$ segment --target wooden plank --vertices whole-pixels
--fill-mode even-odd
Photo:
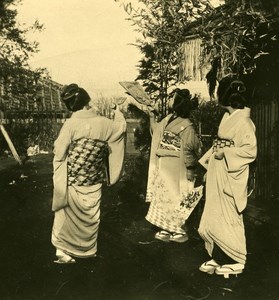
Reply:
[[[12,142],[7,132],[2,124],[0,125],[0,129],[13,155],[13,156],[17,162],[21,165],[22,165],[22,162]]]

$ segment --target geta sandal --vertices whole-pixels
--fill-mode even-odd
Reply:
[[[213,259],[210,260],[205,262],[199,267],[200,272],[201,271],[212,275],[215,272],[216,268],[220,267],[220,265],[216,263],[217,262]]]
[[[215,269],[215,273],[218,275],[223,275],[225,279],[226,278],[229,278],[229,275],[236,275],[237,278],[237,275],[242,273],[244,269],[244,264],[238,263],[235,264],[229,264],[220,266]]]
[[[187,241],[188,240],[188,236],[187,234],[177,233],[173,233],[170,237],[170,241],[181,243],[183,243]]]
[[[61,264],[71,264],[76,263],[76,260],[70,256],[68,255],[61,256],[59,255],[57,260],[54,261],[54,263]]]
[[[162,230],[158,232],[155,235],[155,239],[162,240],[160,241],[168,242],[170,241],[171,233],[168,232],[164,230]]]

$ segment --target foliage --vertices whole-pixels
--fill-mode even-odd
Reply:
[[[10,136],[15,147],[20,156],[27,156],[27,149],[32,146],[38,145],[41,150],[52,151],[54,142],[59,132],[62,125],[61,123],[58,123],[56,118],[50,116],[45,118],[39,117],[39,116],[31,118],[22,119],[15,117],[10,123],[5,125],[5,128]],[[4,135],[0,135],[0,148],[1,150],[0,155],[2,155],[4,151],[10,151],[7,143],[3,136]]]
[[[149,126],[150,128],[149,116],[144,112],[132,104],[128,104],[128,112],[130,116],[132,116],[137,119],[140,119],[139,128],[138,126],[134,134],[135,138],[135,148],[139,150],[143,155],[144,156],[148,155],[149,153],[151,142],[151,136]]]
[[[206,151],[210,148],[212,144],[212,140],[216,137],[218,130],[219,124],[224,113],[223,109],[219,107],[217,102],[213,100],[208,101],[204,101],[200,103],[198,109],[192,112],[191,118],[196,129],[196,131],[200,134],[200,138],[202,142],[202,152]]]
[[[224,115],[224,109],[220,108],[217,102],[213,100],[209,100],[211,101],[204,101],[200,103],[198,109],[194,110],[191,117],[194,124],[195,124],[196,129],[198,124],[201,124],[201,128],[200,131],[202,135],[208,135],[212,137],[214,137],[217,133],[218,127],[221,120],[223,113]]]
[[[271,64],[279,49],[277,31],[271,29],[270,21],[266,17],[270,12],[265,11],[268,6],[261,1],[241,0],[227,0],[225,5],[215,8],[210,5],[210,1],[204,0],[177,0],[163,1],[139,0],[140,8],[134,8],[130,2],[122,5],[129,16],[128,18],[142,35],[143,39],[137,41],[136,46],[140,49],[144,56],[139,63],[139,75],[136,80],[142,80],[145,88],[155,102],[160,98],[160,106],[163,117],[166,113],[166,101],[168,88],[177,83],[180,57],[180,45],[184,42],[186,37],[194,34],[200,36],[203,42],[203,53],[200,66],[212,61],[212,69],[206,78],[209,84],[209,93],[212,98],[214,94],[216,83],[220,78],[228,74],[233,74],[242,78],[247,74],[258,74],[265,72],[270,80],[274,80],[274,73],[278,67],[278,62]]]
[[[278,49],[278,42],[276,33],[271,30],[269,22],[266,18],[264,10],[259,1],[241,0],[229,0],[226,5],[220,7],[212,12],[209,16],[203,17],[197,25],[194,31],[200,35],[203,41],[203,56],[202,63],[207,63],[207,61],[213,61],[217,65],[217,69],[211,71],[208,78],[207,78],[211,88],[210,93],[212,97],[215,87],[215,81],[228,74],[234,74],[239,77],[254,73],[257,68],[263,65],[263,61],[269,56],[271,51],[275,52],[274,48]]]
[[[207,15],[212,9],[207,0],[196,1],[186,0],[171,0],[167,1],[163,0],[154,1],[150,0],[139,0],[142,8],[136,8],[132,7],[131,3],[126,4],[122,4],[129,17],[128,18],[137,29],[136,30],[142,34],[143,39],[137,41],[137,45],[144,55],[143,59],[139,63],[139,75],[136,80],[143,80],[143,85],[155,102],[159,99],[160,103],[159,107],[163,116],[167,113],[166,105],[168,88],[174,85],[178,82],[178,73],[180,54],[180,44],[184,41],[187,30],[187,26],[199,18],[203,15]]]
[[[109,117],[111,117],[112,111],[112,107],[113,99],[111,98],[106,97],[102,95],[99,95],[97,99],[94,101],[93,101],[99,114],[102,116]]]
[[[27,99],[35,95],[38,87],[37,83],[41,75],[46,73],[44,69],[31,70],[29,64],[29,60],[32,55],[38,51],[38,42],[29,42],[26,37],[26,34],[31,31],[41,31],[44,27],[37,21],[32,25],[28,27],[26,25],[22,25],[17,22],[17,12],[15,6],[20,4],[21,0],[2,0],[0,4],[0,78],[2,85],[4,88],[2,95],[3,100],[7,102],[14,98],[16,98],[23,102],[27,101]]]

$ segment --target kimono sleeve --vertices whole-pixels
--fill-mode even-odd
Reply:
[[[186,130],[182,133],[181,137],[183,142],[184,154],[184,162],[187,168],[188,167],[193,167],[197,165],[197,162],[200,156],[200,141],[192,125],[186,128]]]
[[[159,122],[156,122],[155,117],[155,115],[151,116],[150,117],[150,132],[151,136],[155,135],[153,136],[159,135],[161,137],[166,127],[171,116],[172,115],[167,115],[166,117]]]
[[[110,143],[117,141],[123,137],[123,135],[126,131],[126,126],[127,128],[126,121],[123,115],[119,110],[115,110],[115,111],[114,119],[109,121],[108,127],[110,128],[109,133],[110,131],[108,138],[108,142],[112,142]]]
[[[61,130],[57,139],[54,144],[54,149],[53,172],[53,195],[52,210],[57,211],[63,207],[67,206],[67,158],[68,148],[71,142],[71,138],[69,124],[68,119],[63,126]]]
[[[200,165],[202,165],[207,171],[208,167],[208,164],[213,152],[213,148],[211,147],[200,159],[199,161]]]
[[[240,127],[239,125],[239,130],[236,135],[235,140],[235,147],[229,147],[224,148],[224,152],[226,163],[228,168],[228,172],[237,172],[247,165],[255,160],[257,153],[257,144],[255,132],[255,127],[253,123],[248,121]]]
[[[154,114],[150,114],[149,116],[150,126],[150,131],[151,137],[153,133],[157,124],[156,123],[155,116]]]
[[[54,161],[64,161],[67,156],[68,148],[71,142],[70,122],[70,120],[67,120],[64,124],[60,131],[58,138],[55,140],[54,145]]]
[[[236,206],[239,212],[242,212],[245,208],[247,204],[247,184],[249,172],[249,166],[248,164],[255,160],[257,152],[257,145],[255,133],[255,129],[254,124],[251,122],[253,121],[240,124],[239,129],[234,139],[236,147],[224,148],[225,161],[227,166],[228,176],[228,180],[226,185],[224,188],[224,193],[226,193],[234,198]]]
[[[119,179],[122,174],[125,149],[125,139],[126,125],[126,121],[122,113],[118,109],[115,112],[114,120],[110,120],[108,124],[110,128],[110,133],[107,140],[110,148],[109,159],[109,165],[110,185],[115,184]]]

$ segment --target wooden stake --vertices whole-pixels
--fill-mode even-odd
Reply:
[[[21,165],[23,164],[13,144],[7,132],[2,124],[0,125],[0,129],[12,153],[15,160]]]

